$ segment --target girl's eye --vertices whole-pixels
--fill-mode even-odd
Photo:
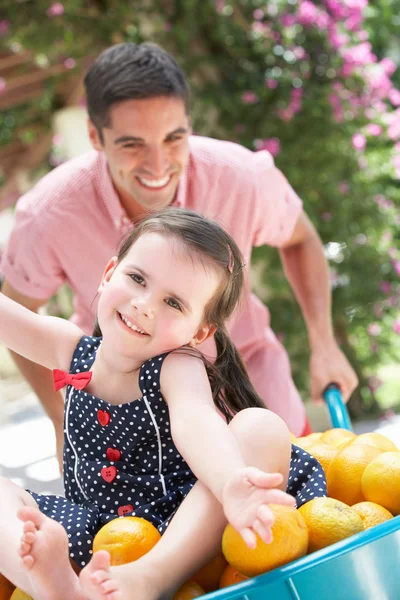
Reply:
[[[143,277],[137,274],[133,273],[128,276],[132,279],[132,280],[141,285],[144,285],[144,281]]]
[[[171,298],[170,297],[167,301],[166,299],[167,304],[173,308],[182,312],[182,309],[179,303],[175,300]]]

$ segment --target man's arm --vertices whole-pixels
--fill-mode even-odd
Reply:
[[[59,462],[61,457],[63,438],[63,424],[64,402],[63,398],[60,392],[54,392],[52,374],[50,370],[27,359],[13,352],[10,352],[13,358],[20,371],[29,383],[38,397],[42,405],[53,423],[56,432],[57,444],[57,451]],[[47,300],[38,300],[23,295],[18,292],[4,279],[1,289],[2,293],[30,310],[37,312],[40,307],[46,304]]]
[[[307,327],[311,354],[310,363],[311,385],[311,395],[314,401],[320,400],[325,387],[330,383],[334,382],[340,386],[344,399],[347,401],[358,382],[356,374],[337,345],[334,336],[331,315],[331,290],[328,265],[324,253],[321,241],[315,229],[303,210],[298,220],[291,238],[279,251],[286,275],[295,294],[302,311]]]

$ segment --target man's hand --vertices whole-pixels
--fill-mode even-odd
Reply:
[[[271,543],[272,539],[271,528],[274,522],[274,516],[268,505],[269,503],[295,506],[295,499],[291,496],[277,487],[282,484],[283,478],[280,473],[266,473],[255,467],[246,467],[239,470],[226,484],[223,491],[223,507],[225,515],[230,523],[242,537],[248,547],[254,550],[257,541],[256,534],[266,543]]]
[[[317,404],[322,403],[323,399],[323,393],[326,387],[331,383],[337,384],[341,392],[344,402],[348,401],[352,393],[358,384],[358,379],[355,372],[334,339],[327,342],[325,341],[312,347],[310,360],[311,398]]]

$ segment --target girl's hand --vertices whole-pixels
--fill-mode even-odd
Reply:
[[[225,515],[232,526],[236,529],[250,549],[254,549],[256,545],[256,533],[266,543],[272,543],[272,535],[271,528],[274,522],[273,514],[268,504],[280,504],[290,506],[295,506],[295,498],[276,487],[282,484],[283,478],[280,473],[266,473],[255,467],[245,467],[237,472],[226,484],[224,488],[222,502]]]

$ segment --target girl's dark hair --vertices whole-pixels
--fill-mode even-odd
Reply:
[[[87,72],[84,81],[88,113],[92,122],[97,129],[102,140],[102,129],[110,124],[109,110],[113,104],[127,100],[166,96],[174,96],[182,99],[185,105],[186,112],[189,113],[190,93],[189,86],[182,71],[173,57],[160,47],[152,43],[123,43],[112,46],[101,53]]]
[[[143,235],[150,233],[158,233],[175,239],[182,243],[192,259],[202,261],[205,267],[216,268],[221,275],[220,284],[205,308],[204,323],[217,329],[214,336],[218,356],[213,364],[205,356],[196,349],[185,347],[178,350],[201,357],[205,365],[209,378],[215,405],[229,421],[233,415],[243,409],[253,407],[266,407],[256,392],[250,381],[243,361],[237,349],[229,337],[224,325],[238,306],[244,286],[243,257],[235,241],[216,223],[195,212],[183,209],[168,208],[146,217],[126,235],[121,244],[118,255],[118,262],[123,260],[134,243]],[[97,321],[93,334],[96,338],[102,335]]]

